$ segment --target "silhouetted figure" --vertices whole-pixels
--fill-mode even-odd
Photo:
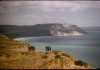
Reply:
[[[47,51],[51,51],[51,47],[50,46],[46,46],[45,49]]]
[[[49,45],[48,47],[48,52],[49,50]]]
[[[33,46],[28,46],[28,51],[35,51],[35,47]]]
[[[49,51],[49,47],[47,45],[46,47],[46,51]]]
[[[51,47],[49,47],[49,51],[51,51]]]
[[[47,47],[46,45],[45,50],[48,51],[48,46]]]

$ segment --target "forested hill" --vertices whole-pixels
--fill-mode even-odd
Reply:
[[[61,36],[76,35],[83,35],[88,33],[77,26],[76,25],[64,24],[50,23],[52,24],[39,24],[28,26],[29,25],[25,26],[11,25],[0,25],[0,32],[3,33],[12,38],[25,37],[29,37],[44,36]]]

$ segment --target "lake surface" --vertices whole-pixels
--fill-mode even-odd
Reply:
[[[91,33],[90,31],[88,35],[76,36],[58,36],[60,37],[56,36],[52,36],[36,37],[32,37],[18,38],[14,40],[18,40],[22,41],[27,42],[35,46],[36,48],[36,50],[45,50],[45,46],[47,45],[51,46],[52,50],[60,50],[65,52],[81,60],[86,62],[90,65],[97,68],[100,68],[100,52],[99,54],[100,50],[100,31],[92,31]]]

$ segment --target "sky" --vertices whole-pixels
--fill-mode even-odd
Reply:
[[[67,24],[67,23],[83,27],[94,26],[100,26],[100,1],[0,1],[0,25],[31,25],[40,24],[55,23],[59,23],[63,24],[63,23]]]

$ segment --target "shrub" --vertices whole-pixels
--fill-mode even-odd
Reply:
[[[6,57],[10,57],[11,55],[10,54],[6,54]]]
[[[50,52],[45,52],[45,54],[48,54]]]
[[[58,55],[55,55],[55,58],[60,58],[62,56]]]
[[[87,66],[88,64],[80,60],[78,60],[74,62],[75,65],[82,66]]]
[[[43,55],[42,58],[48,58],[48,56],[47,55]]]
[[[57,50],[53,51],[55,55],[58,54],[59,51],[55,51]]]
[[[21,52],[22,55],[26,54],[24,55],[26,55],[30,54],[27,52]]]
[[[70,55],[63,53],[62,56],[70,57]]]

